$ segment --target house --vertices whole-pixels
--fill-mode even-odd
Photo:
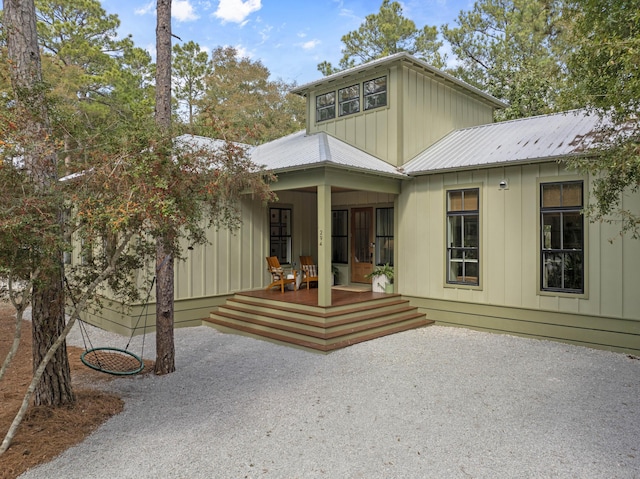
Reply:
[[[279,177],[273,188],[280,199],[266,208],[246,197],[242,204],[243,226],[235,233],[210,231],[211,245],[190,251],[187,261],[176,264],[176,325],[200,325],[205,317],[220,328],[289,342],[286,336],[300,339],[297,344],[307,346],[316,339],[301,339],[309,330],[326,350],[427,323],[424,318],[442,324],[563,341],[640,355],[640,241],[618,236],[615,225],[591,223],[580,214],[588,199],[595,178],[566,169],[561,158],[586,154],[599,119],[577,111],[492,124],[494,111],[506,106],[500,101],[406,53],[399,53],[302,85],[294,91],[307,99],[307,129],[260,146],[250,152],[254,163],[265,165]],[[370,282],[367,276],[376,264],[390,263],[396,268],[393,300],[411,306],[400,316],[408,318],[402,326],[390,320],[374,320],[375,330],[329,342],[343,327],[354,333],[362,326],[346,325],[357,301],[338,305],[330,271],[335,268],[345,289]],[[297,292],[263,291],[270,281],[264,257],[274,255],[295,270],[300,254],[316,257],[320,276],[311,304],[294,306]],[[143,305],[124,315],[113,307],[89,318],[96,325],[129,333]],[[235,293],[252,292],[272,295],[261,304],[252,303],[245,297],[234,300]],[[640,210],[640,194],[624,197],[625,208]],[[368,308],[382,310],[393,305],[377,305]],[[263,310],[277,310],[269,317]]]

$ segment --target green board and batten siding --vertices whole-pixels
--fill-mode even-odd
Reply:
[[[404,61],[398,61],[394,65],[362,72],[338,83],[321,84],[311,91],[307,107],[308,129],[310,134],[323,131],[391,164],[399,167],[452,130],[491,122],[495,105],[469,95],[442,77],[437,78],[431,73]],[[329,121],[315,122],[315,97],[354,84],[373,79],[383,75],[388,75],[388,103],[387,107],[336,118]]]
[[[400,133],[399,156],[402,160],[398,165],[402,165],[453,130],[492,122],[494,108],[487,103],[462,92],[451,84],[424,73],[420,70],[403,66],[400,86],[402,98],[402,112],[400,116],[401,124]]]
[[[242,226],[235,232],[224,229],[210,228],[207,235],[210,244],[202,246],[195,245],[191,251],[186,243],[182,246],[186,257],[184,261],[176,261],[174,271],[175,311],[175,327],[199,325],[201,319],[207,317],[212,308],[224,303],[228,297],[236,291],[259,288],[263,285],[267,275],[266,270],[265,258],[268,254],[268,215],[267,208],[259,202],[246,198],[241,203]],[[125,311],[120,304],[106,300],[103,310],[89,312],[83,317],[86,321],[97,326],[124,334],[129,334],[134,327],[141,313],[148,315],[149,330],[155,330],[155,290],[152,290],[148,312],[140,305],[133,305]],[[143,319],[138,329],[142,327]]]
[[[539,182],[584,178],[567,171],[557,162],[544,163],[419,176],[414,181],[405,183],[399,199],[398,264],[397,289],[438,323],[562,340],[610,349],[640,352],[640,241],[618,237],[616,225],[587,222],[585,245],[586,278],[584,295],[556,294],[539,291]],[[445,193],[447,189],[468,186],[481,187],[481,276],[479,289],[447,285],[445,279],[446,234],[445,219]],[[499,189],[499,182],[508,179],[509,189]],[[640,204],[624,205],[638,211]],[[586,195],[589,189],[589,181],[585,181]]]

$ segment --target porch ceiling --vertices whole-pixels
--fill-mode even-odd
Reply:
[[[331,165],[316,166],[304,169],[297,169],[276,173],[278,181],[270,185],[272,190],[277,191],[293,190],[298,191],[315,191],[318,186],[323,185],[330,186],[332,192],[345,191],[366,191],[391,194],[400,194],[402,179],[382,176],[332,167]]]
[[[295,191],[300,192],[315,193],[317,189],[318,188],[314,186],[312,187],[308,186],[310,187],[306,187],[296,188],[292,190]],[[351,188],[337,187],[333,187],[332,185],[331,190],[332,193],[347,192],[356,191],[355,189]]]

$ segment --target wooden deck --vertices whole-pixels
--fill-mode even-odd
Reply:
[[[211,312],[210,317],[202,322],[225,332],[238,333],[322,352],[327,352],[360,342],[433,323],[398,294],[374,293],[370,291],[357,292],[332,289],[332,306],[322,307],[317,305],[318,288],[303,288],[296,291],[256,290],[237,293],[222,306]]]
[[[274,301],[278,301],[289,304],[294,304],[306,306],[317,306],[318,302],[318,288],[313,288],[307,289],[304,287],[295,291],[286,291],[283,293],[276,289],[266,290],[255,290],[238,293],[239,295],[270,300]],[[384,293],[374,293],[369,290],[360,292],[332,289],[331,296],[332,307],[336,307],[348,305],[353,305],[369,301],[373,299],[390,296]]]

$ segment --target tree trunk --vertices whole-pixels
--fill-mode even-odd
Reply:
[[[33,395],[42,376],[45,368],[49,365],[56,353],[64,346],[64,342],[66,337],[76,321],[79,310],[75,309],[69,322],[63,330],[61,335],[54,341],[50,349],[45,356],[39,367],[35,371],[26,393],[24,397],[20,408],[8,430],[0,446],[0,456],[6,452],[14,438],[28,408],[31,396]]]
[[[108,267],[104,270],[88,285],[78,300],[74,301],[74,307],[72,311],[68,322],[44,356],[38,367],[34,372],[31,382],[23,399],[21,406],[3,440],[0,446],[0,456],[8,449],[25,415],[29,405],[31,397],[35,392],[38,384],[50,363],[55,358],[57,351],[65,347],[66,338],[75,323],[79,318],[80,313],[85,310],[89,299],[106,278],[113,274],[116,268],[117,261],[129,243],[133,234],[126,236],[116,249]]]
[[[62,219],[61,209],[51,193],[57,182],[57,157],[48,140],[51,135],[45,93],[42,83],[41,62],[37,40],[35,7],[34,0],[4,0],[4,24],[7,36],[8,57],[13,67],[10,71],[12,85],[15,95],[18,111],[24,120],[25,137],[31,139],[31,144],[23,145],[25,164],[41,194],[50,196],[55,219],[60,223]],[[40,259],[45,262],[50,262],[50,267],[42,269],[42,275],[34,286],[32,319],[33,329],[33,366],[35,371],[52,343],[65,327],[62,255],[57,257]],[[72,389],[66,348],[64,344],[57,351],[36,389],[35,404],[57,406],[70,403],[75,400]],[[58,223],[61,236],[63,230]]]
[[[156,50],[157,57],[156,64],[156,91],[155,120],[157,125],[169,135],[171,127],[171,67],[172,63],[171,52],[171,0],[157,0],[157,7]]]
[[[65,321],[63,279],[62,261],[52,269],[51,276],[45,284],[35,283],[33,291],[32,316],[32,345],[33,369],[34,373],[52,345],[61,334],[65,327]],[[39,405],[58,406],[75,402],[75,397],[71,385],[70,369],[66,347],[66,342],[63,342],[47,365],[39,382],[34,392],[34,404]]]
[[[156,249],[156,347],[155,374],[161,375],[170,373],[175,371],[174,323],[174,263],[172,254],[166,246],[166,238],[157,238]]]
[[[171,238],[169,234],[156,238],[156,352],[155,373],[159,375],[175,372],[174,322],[174,260],[171,248]],[[171,0],[157,0],[157,11],[156,46],[157,53],[156,72],[156,95],[155,120],[168,145],[171,141]],[[171,148],[167,148],[163,151],[170,155]]]

